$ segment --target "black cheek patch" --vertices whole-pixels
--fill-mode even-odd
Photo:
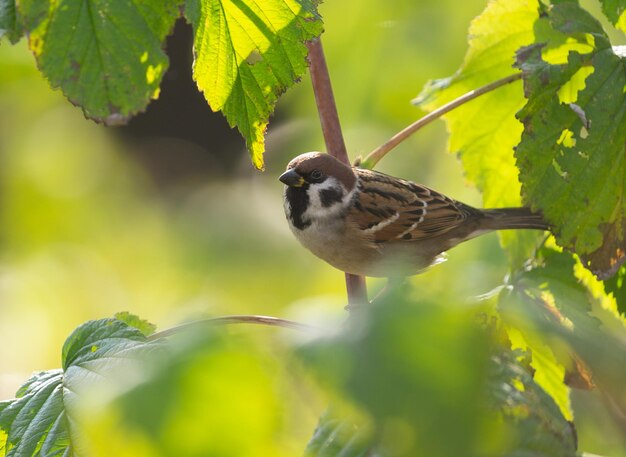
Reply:
[[[323,207],[331,207],[334,203],[338,203],[342,201],[343,196],[343,192],[341,190],[330,188],[326,189],[319,190],[320,201]]]
[[[309,226],[312,222],[303,220],[303,215],[309,205],[309,199],[307,191],[308,186],[303,186],[298,188],[290,187],[286,188],[286,197],[290,207],[290,218],[292,223],[297,229],[302,230]]]

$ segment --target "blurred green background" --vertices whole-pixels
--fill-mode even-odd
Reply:
[[[343,275],[302,249],[291,235],[283,215],[282,186],[276,178],[290,158],[304,151],[324,149],[309,80],[305,79],[282,98],[267,134],[266,173],[254,171],[241,140],[218,115],[210,115],[199,94],[189,93],[194,84],[188,76],[192,59],[187,25],[177,25],[175,68],[170,69],[160,98],[125,129],[106,128],[89,121],[41,77],[23,39],[18,46],[0,45],[1,250],[0,255],[0,398],[7,398],[30,371],[59,366],[59,350],[65,338],[78,323],[126,309],[163,327],[197,316],[245,313],[290,316],[328,312],[342,316],[345,299]],[[323,39],[350,157],[366,153],[423,113],[409,104],[427,79],[451,75],[463,59],[468,22],[484,8],[484,2],[399,1],[390,3],[355,1],[327,2],[321,6],[326,31]],[[441,122],[401,146],[379,166],[382,171],[419,181],[473,204],[480,204],[478,193],[465,185],[459,164],[446,150],[445,128]],[[416,279],[428,295],[455,288],[462,295],[484,293],[501,280],[505,265],[494,235],[463,246],[451,253],[452,260]],[[461,272],[467,280],[450,282]],[[151,111],[161,112],[160,120]]]
[[[94,124],[42,79],[24,40],[15,47],[3,42],[0,50],[0,398],[10,398],[32,371],[59,367],[62,342],[79,323],[127,310],[164,328],[198,317],[232,314],[269,314],[313,324],[339,325],[346,315],[344,276],[300,247],[290,233],[282,210],[282,186],[276,179],[290,158],[300,153],[324,148],[308,77],[281,98],[267,133],[266,172],[254,171],[240,136],[206,106],[190,77],[192,57],[189,27],[180,21],[167,46],[173,64],[166,75],[160,98],[126,127],[115,129]],[[350,157],[364,155],[424,113],[409,104],[427,80],[451,75],[459,66],[466,50],[468,22],[484,8],[485,0],[397,0],[388,3],[369,0],[328,1],[319,7],[327,29],[322,37]],[[501,284],[506,271],[506,260],[493,233],[465,244],[450,252],[448,261],[411,280],[421,297],[459,302],[486,293]],[[469,204],[481,206],[479,194],[466,183],[456,157],[446,153],[446,127],[439,121],[400,146],[377,167],[382,171],[420,182]],[[302,450],[325,403],[314,396],[297,416],[298,433],[284,449]],[[286,330],[247,328],[233,331],[253,335],[260,345],[278,345]],[[265,356],[280,365],[281,352],[267,349]],[[383,286],[380,281],[369,281],[372,295]]]

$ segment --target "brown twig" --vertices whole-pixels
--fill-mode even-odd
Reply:
[[[218,325],[241,324],[252,324],[282,327],[302,331],[318,331],[322,330],[316,327],[301,323],[276,317],[256,315],[231,315],[229,316],[223,316],[195,321],[183,324],[156,332],[148,337],[148,340],[155,340],[168,337],[194,327],[205,325]]]
[[[329,75],[322,46],[319,38],[307,43],[311,79],[326,147],[328,153],[345,163],[350,164],[342,133]],[[353,307],[367,303],[367,291],[364,277],[346,273],[345,278],[349,305]]]
[[[516,73],[466,93],[433,111],[419,119],[396,134],[386,142],[371,152],[359,165],[363,168],[372,169],[385,155],[415,132],[454,109],[488,92],[517,80],[521,79],[521,73]]]

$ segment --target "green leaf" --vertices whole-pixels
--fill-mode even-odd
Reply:
[[[117,312],[114,317],[130,326],[138,329],[146,337],[152,335],[156,330],[156,325],[153,324],[146,320],[142,319],[136,315],[132,314],[128,312]]]
[[[518,53],[518,66],[522,69],[528,102],[517,115],[524,124],[524,132],[516,153],[525,200],[535,209],[541,210],[553,227],[559,244],[581,255],[586,266],[600,278],[610,277],[626,259],[626,200],[625,195],[626,97],[623,90],[626,84],[626,68],[624,60],[614,53],[599,23],[575,3],[554,4],[546,13],[541,25],[547,30],[547,45],[531,45]],[[565,40],[569,41],[566,60],[560,63],[558,48]]]
[[[411,303],[403,293],[396,292],[368,310],[360,310],[360,314],[351,324],[351,330],[338,337],[320,340],[304,348],[301,354],[307,364],[315,369],[323,381],[338,390],[339,397],[350,399],[373,418],[375,443],[382,455],[395,456],[427,455],[432,456],[471,455],[479,442],[479,430],[486,426],[481,401],[489,357],[486,335],[473,324],[472,312],[428,303]]]
[[[21,387],[17,394],[18,398],[9,404],[0,414],[0,426],[7,434],[7,457],[23,457],[42,454],[47,456],[66,455],[73,455],[71,450],[68,421],[63,404],[63,390],[62,381],[63,375],[61,370],[53,370],[46,372],[36,373]]]
[[[550,347],[559,361],[566,366],[570,380],[575,383],[582,382],[600,387],[622,411],[626,411],[626,393],[623,388],[623,380],[626,376],[626,345],[623,340],[625,329],[623,321],[604,308],[600,300],[593,296],[573,274],[576,262],[571,254],[544,248],[541,253],[542,264],[513,275],[509,286],[501,294],[499,307],[504,321],[518,328],[524,335],[538,332]]]
[[[1,452],[5,453],[6,447],[7,434],[0,427],[0,452]],[[0,414],[5,407],[8,406],[9,402],[7,401],[3,401],[5,402],[0,402]]]
[[[456,109],[445,116],[450,134],[449,151],[457,152],[462,162],[467,178],[481,190],[485,207],[498,207],[517,206],[521,205],[520,186],[513,150],[522,132],[522,124],[514,118],[514,113],[523,107],[524,101],[521,82],[514,82],[482,96]],[[432,110],[469,91],[515,73],[513,68],[515,51],[520,47],[532,43],[534,39],[533,26],[538,17],[538,2],[531,0],[497,0],[489,3],[483,13],[472,22],[469,31],[469,47],[462,67],[450,78],[430,82],[414,102],[426,109]],[[539,236],[538,232],[522,231],[500,233],[502,244],[507,250],[514,266],[519,266],[532,254]]]
[[[559,362],[550,347],[546,345],[541,336],[527,331],[523,334],[517,329],[511,327],[506,330],[512,345],[512,349],[519,349],[525,351],[528,355],[530,359],[530,365],[533,370],[533,380],[539,386],[550,396],[558,406],[565,419],[569,420],[573,420],[573,414],[570,401],[570,389],[565,383],[565,368],[563,364]]]
[[[0,0],[0,39],[6,35],[11,43],[15,43],[22,37],[22,31],[18,25],[17,21],[15,0]]]
[[[490,393],[489,397],[492,408],[503,416],[505,423],[519,440],[514,449],[507,454],[511,456],[534,455],[542,455],[570,457],[576,456],[577,440],[573,424],[565,419],[553,399],[538,385],[522,362],[525,356],[523,352],[502,350],[493,356],[488,387]]]
[[[283,369],[284,361],[274,354],[262,354],[268,347],[257,350],[259,343],[202,326],[192,329],[168,341],[168,350],[146,360],[147,375],[123,384],[114,398],[108,398],[96,408],[88,425],[89,439],[102,455],[121,457],[147,455],[155,457],[242,456],[268,456],[285,457],[295,455],[293,447],[293,433],[287,433],[281,428],[293,425],[293,418],[288,411],[288,403],[301,401],[302,385],[298,386],[298,396],[294,396]],[[296,450],[301,452],[301,444]]]
[[[80,455],[81,434],[76,421],[77,404],[82,394],[93,388],[95,383],[110,376],[126,363],[134,363],[140,355],[160,347],[160,343],[148,343],[140,331],[116,319],[104,319],[96,321],[90,321],[77,328],[67,339],[63,348],[63,370],[52,370],[34,374],[18,391],[15,399],[0,403],[0,428],[6,435],[6,457],[57,456],[69,456]]]
[[[482,309],[470,310],[438,303],[411,302],[403,293],[395,293],[382,304],[360,310],[358,316],[352,316],[348,331],[341,336],[315,342],[305,347],[301,353],[305,361],[319,373],[323,382],[336,389],[339,398],[352,400],[356,406],[370,415],[373,423],[375,448],[385,456],[436,456],[531,455],[574,456],[576,444],[573,430],[555,402],[532,378],[529,367],[517,359],[528,358],[524,352],[511,350],[493,342],[491,324],[484,328],[477,322],[485,322]],[[333,417],[339,421],[328,425],[344,432],[341,423],[350,424],[349,420]]]
[[[118,124],[124,122],[132,115],[145,109],[150,100],[158,96],[160,83],[169,61],[163,50],[165,36],[170,32],[179,13],[179,5],[182,0],[155,0],[148,2],[136,0],[97,0],[81,1],[61,0],[54,2],[35,0],[22,0],[20,4],[20,13],[25,27],[29,32],[29,45],[37,60],[39,68],[54,88],[59,87],[72,103],[81,106],[87,117],[109,124]]]
[[[626,15],[623,14],[626,10],[626,2],[623,0],[600,0],[604,14],[608,17],[611,22],[623,31],[626,31]]]
[[[214,111],[221,110],[231,126],[236,126],[244,137],[254,165],[259,169],[263,169],[264,135],[266,127],[279,95],[296,82],[306,71],[306,48],[303,42],[314,38],[322,32],[322,24],[313,1],[306,0],[267,0],[260,2],[245,0],[186,0],[185,15],[194,27],[194,47],[195,57],[193,67],[194,78]]]
[[[372,444],[367,431],[364,431],[364,427],[356,424],[351,421],[339,418],[331,411],[327,411],[322,416],[311,440],[308,444],[305,453],[305,457],[366,457],[371,455],[371,448]]]

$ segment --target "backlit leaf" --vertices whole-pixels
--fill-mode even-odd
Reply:
[[[513,152],[522,132],[522,125],[513,114],[524,106],[523,92],[520,82],[513,82],[463,105],[444,116],[450,132],[449,150],[459,154],[468,180],[475,184],[483,194],[483,199],[485,207],[498,207],[517,206],[521,204],[519,179]],[[450,78],[429,82],[415,102],[426,109],[431,110],[469,91],[516,73],[513,67],[515,51],[520,47],[534,42],[533,25],[538,17],[537,0],[497,0],[489,3],[483,13],[472,22],[469,32],[469,47],[462,67]],[[537,243],[538,233],[526,231],[500,232],[502,243],[507,249],[514,265],[519,265],[531,254]]]
[[[194,27],[194,53],[193,76],[212,109],[222,111],[231,126],[236,126],[245,138],[253,163],[259,169],[263,169],[264,135],[266,127],[279,95],[296,82],[305,73],[307,52],[304,42],[318,36],[322,30],[322,24],[313,2],[308,0],[267,0],[260,2],[245,0],[187,0],[185,14]]]
[[[81,441],[81,434],[76,421],[77,406],[86,391],[121,368],[125,369],[124,364],[135,363],[139,355],[159,347],[159,343],[148,343],[140,331],[116,319],[104,319],[85,323],[76,329],[67,339],[63,348],[63,369],[36,373],[17,391],[16,398],[0,403],[0,428],[6,436],[5,452],[7,457],[56,456],[86,456]]]

